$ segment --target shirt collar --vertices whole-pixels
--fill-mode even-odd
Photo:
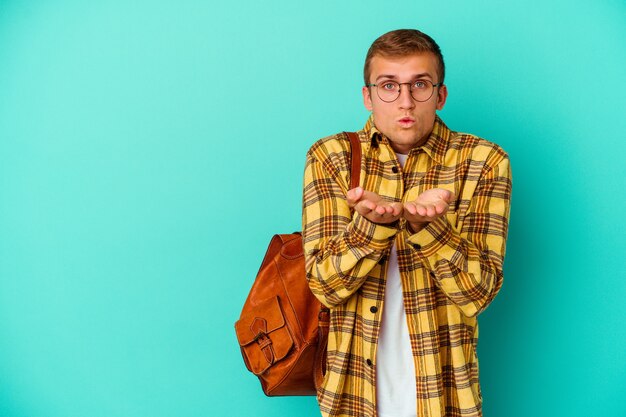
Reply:
[[[411,149],[410,154],[421,148],[437,163],[443,163],[446,152],[448,148],[451,137],[453,134],[441,119],[436,115],[433,129],[426,142],[421,146]],[[380,143],[389,143],[388,139],[377,129],[374,122],[373,115],[370,115],[363,129],[366,133],[369,140],[369,146],[376,149]]]

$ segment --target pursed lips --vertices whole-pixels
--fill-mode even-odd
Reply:
[[[398,123],[402,126],[404,127],[408,127],[412,125],[415,121],[413,118],[409,117],[404,117],[400,119],[398,119]]]

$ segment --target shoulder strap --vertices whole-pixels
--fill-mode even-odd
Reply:
[[[351,177],[350,190],[359,186],[360,179],[361,159],[361,149],[360,140],[358,136],[355,132],[343,132],[349,138],[351,145]]]
[[[316,388],[320,387],[323,381],[324,374],[326,373],[326,362],[330,315],[330,310],[325,306],[322,303],[318,315],[318,345],[314,362],[314,383]],[[350,185],[350,189],[356,188],[359,184],[360,178],[361,161],[362,155],[359,136],[354,132],[343,132],[349,138],[351,146],[351,166],[350,170],[351,176]]]

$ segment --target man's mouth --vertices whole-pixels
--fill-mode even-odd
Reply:
[[[415,121],[413,118],[409,117],[404,117],[400,119],[399,118],[398,123],[403,127],[408,127],[412,126],[415,122]]]

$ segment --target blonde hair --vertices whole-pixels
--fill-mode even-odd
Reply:
[[[393,57],[402,57],[418,53],[422,53],[429,52],[434,54],[438,61],[438,70],[437,74],[439,78],[438,82],[443,83],[445,75],[445,66],[442,53],[437,43],[428,35],[418,30],[412,29],[400,29],[385,33],[374,41],[367,53],[364,68],[364,79],[365,85],[369,84],[370,70],[371,61],[374,56]]]

